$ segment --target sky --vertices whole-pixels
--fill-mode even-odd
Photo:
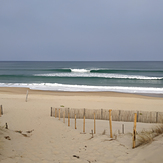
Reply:
[[[22,0],[0,0],[0,61],[163,61],[163,0],[80,0]]]

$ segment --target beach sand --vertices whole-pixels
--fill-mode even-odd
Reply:
[[[109,122],[100,120],[96,121],[96,133],[92,139],[90,133],[93,128],[93,120],[86,120],[86,133],[83,133],[82,126],[83,128],[83,119],[77,120],[77,130],[74,129],[74,119],[71,119],[71,126],[68,127],[66,118],[66,123],[54,117],[50,117],[50,107],[58,107],[62,106],[71,108],[106,109],[154,111],[158,111],[163,112],[163,98],[144,96],[133,94],[129,94],[109,92],[63,92],[41,91],[30,90],[26,88],[0,88],[0,105],[2,105],[4,114],[0,118],[0,124],[1,128],[0,133],[0,162],[5,163],[61,163],[74,163],[72,162],[91,163],[95,162],[104,163],[127,163],[125,162],[134,163],[140,162],[143,163],[149,162],[154,163],[152,162],[163,163],[163,157],[162,153],[163,147],[163,135],[156,137],[151,143],[132,149],[132,142],[133,122],[113,122],[113,139],[110,139],[109,126]],[[157,124],[137,123],[137,130],[138,132],[144,129],[149,129]],[[125,124],[125,134],[122,134],[122,124]],[[26,95],[27,89],[29,93],[27,103],[26,100]],[[7,123],[9,129],[5,129],[5,124]]]

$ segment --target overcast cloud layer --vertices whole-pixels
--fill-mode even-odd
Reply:
[[[45,61],[88,61],[86,60],[93,61],[97,60],[106,61],[129,61],[133,60],[142,61],[147,60],[156,61],[163,60],[163,0],[116,0],[112,1],[108,0],[46,0],[0,0],[0,60],[23,61]]]

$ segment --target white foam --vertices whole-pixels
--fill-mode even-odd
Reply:
[[[70,85],[66,84],[50,83],[7,83],[9,84],[4,83],[0,83],[0,87],[24,87],[29,88],[35,90],[43,90],[60,91],[75,91],[73,92],[78,91],[92,91],[90,92],[97,91],[110,91],[117,92],[134,93],[148,93],[159,94],[163,94],[163,88],[139,87],[131,87],[113,86],[97,86],[79,85]]]
[[[84,69],[71,69],[71,72],[75,72],[82,73],[90,72],[90,70]]]
[[[115,79],[113,78],[119,79],[117,78],[122,79],[131,79],[146,80],[159,80],[163,79],[163,77],[149,77],[145,76],[131,75],[114,74],[100,73],[102,74],[96,73],[86,73],[81,71],[80,73],[74,71],[74,73],[57,73],[41,74],[36,74],[33,76],[41,76],[50,77],[48,76],[55,77],[90,77],[105,78],[111,78]]]

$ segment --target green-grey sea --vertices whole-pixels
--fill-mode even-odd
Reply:
[[[121,61],[117,62],[111,61],[87,61],[89,62],[81,61],[59,61],[39,62],[32,61],[25,62],[19,61],[21,62],[11,61],[12,62],[0,61],[0,87],[27,87],[31,89],[43,90],[66,91],[112,91],[117,92],[138,93],[142,93],[163,94],[163,62],[161,61],[153,62],[155,61]]]

